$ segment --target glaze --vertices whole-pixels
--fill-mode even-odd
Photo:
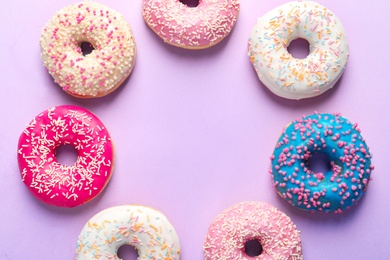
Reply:
[[[271,159],[271,169],[274,185],[279,195],[292,205],[304,210],[315,211],[334,212],[339,213],[357,203],[367,189],[373,167],[371,161],[372,156],[366,143],[361,134],[357,124],[353,124],[345,118],[338,114],[313,114],[294,121],[285,128],[277,143]],[[321,153],[327,156],[331,164],[329,172],[313,172],[308,165],[308,161],[314,153]]]
[[[119,259],[117,252],[120,247],[126,244],[135,247],[139,255],[139,259],[166,260],[180,260],[180,244],[179,239],[173,226],[161,212],[144,206],[132,205],[124,205],[106,209],[98,213],[87,222],[83,228],[78,238],[76,253],[76,260],[104,259]]]
[[[300,233],[290,218],[282,212],[267,203],[251,201],[236,204],[225,210],[215,218],[209,228],[204,244],[204,260],[228,260],[254,259],[252,260],[278,259],[282,260],[293,259],[298,260],[302,259],[302,253]],[[248,256],[245,252],[245,246],[246,242],[252,240],[258,240],[262,247],[262,253],[256,257]]]
[[[26,127],[19,139],[18,148],[18,162],[22,180],[32,194],[41,201],[48,204],[61,207],[73,207],[81,205],[96,197],[106,186],[112,175],[114,159],[114,150],[110,135],[101,121],[93,114],[87,110],[76,106],[65,105],[51,108],[37,115]],[[71,166],[61,165],[55,157],[56,149],[62,145],[73,145],[78,153],[77,161]]]
[[[136,46],[130,25],[126,21],[120,13],[106,6],[95,2],[86,1],[67,6],[57,12],[42,30],[42,34],[40,39],[41,55],[44,65],[57,84],[68,93],[74,96],[82,98],[91,98],[104,96],[117,89],[130,74],[134,66],[136,54]],[[89,42],[95,49],[89,54],[84,56],[81,47],[82,42]]]
[[[262,83],[272,92],[281,97],[289,99],[301,99],[317,96],[332,88],[342,75],[348,60],[349,55],[348,44],[345,31],[340,21],[333,12],[318,3],[310,1],[294,1],[282,5],[270,11],[259,18],[251,33],[248,43],[248,54],[258,76]],[[310,54],[304,59],[295,58],[288,52],[287,48],[291,42],[298,38],[306,39],[310,45]]]
[[[142,0],[142,13],[145,21],[154,32],[167,43],[179,47],[190,49],[201,49],[208,48],[217,44],[225,38],[232,30],[237,20],[240,7],[239,0],[200,0],[197,7],[189,7],[177,0]]]

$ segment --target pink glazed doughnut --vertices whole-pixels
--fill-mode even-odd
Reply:
[[[51,108],[39,114],[26,127],[19,139],[18,148],[18,162],[23,182],[32,194],[41,201],[50,205],[62,207],[73,207],[81,205],[96,197],[105,187],[109,181],[113,171],[114,149],[109,133],[101,121],[93,114],[87,110],[76,106],[65,105]],[[67,166],[59,163],[56,158],[56,149],[62,145],[73,145],[78,153],[78,157],[73,166]]]
[[[237,20],[239,12],[240,6],[239,0],[199,0],[198,7],[190,7],[177,0],[143,0],[142,13],[145,21],[154,32],[167,43],[175,46],[187,49],[203,49],[208,48],[217,44],[225,38],[232,30]]]
[[[218,260],[222,259],[237,260],[245,259],[260,260],[269,260],[273,259],[286,260],[298,260],[302,259],[302,254],[300,233],[290,218],[282,212],[267,203],[251,201],[249,202],[243,202],[236,204],[225,210],[215,218],[209,228],[204,244],[204,260]],[[262,249],[259,255],[251,256],[246,253],[245,246],[248,241],[258,241]]]

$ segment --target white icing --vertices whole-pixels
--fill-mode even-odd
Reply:
[[[136,49],[134,38],[130,26],[120,13],[101,4],[94,2],[85,1],[81,3],[66,6],[55,14],[42,30],[42,35],[40,39],[41,55],[44,65],[53,78],[55,82],[61,86],[65,91],[72,95],[79,97],[97,97],[106,95],[116,89],[131,72],[135,61]],[[92,44],[95,49],[90,54],[83,56],[80,46],[84,42],[88,42]]]
[[[248,44],[248,48],[250,59],[262,83],[266,86],[276,95],[289,99],[299,99],[317,96],[332,88],[341,76],[344,70],[349,56],[348,45],[345,31],[339,19],[327,8],[317,3],[310,1],[294,1],[282,5],[270,11],[259,18],[251,33]],[[306,39],[310,45],[310,54],[304,59],[296,59],[287,51],[290,42],[298,38]]]
[[[178,236],[174,228],[163,214],[158,211],[147,207],[134,205],[124,205],[106,209],[98,213],[88,221],[82,230],[78,238],[76,253],[76,260],[105,259],[120,259],[117,255],[118,248],[125,244],[130,245],[136,248],[139,255],[138,259],[152,259],[161,260],[165,259],[180,260],[180,244]]]

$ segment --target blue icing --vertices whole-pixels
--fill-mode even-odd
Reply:
[[[279,194],[289,203],[301,209],[313,211],[340,212],[354,205],[363,196],[369,181],[372,168],[371,163],[372,156],[357,126],[352,124],[344,117],[334,114],[314,114],[294,121],[285,128],[276,145],[272,158],[272,167],[271,171],[275,187]],[[308,166],[308,159],[315,153],[324,153],[331,163],[331,169],[324,173],[314,173]]]

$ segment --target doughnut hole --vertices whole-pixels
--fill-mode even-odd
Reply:
[[[81,51],[84,57],[85,56],[86,56],[90,54],[94,49],[93,45],[89,42],[81,42],[80,45]]]
[[[251,257],[255,257],[261,255],[261,254],[263,251],[263,249],[261,243],[256,239],[251,239],[246,242],[245,245],[244,249],[246,254]]]
[[[120,259],[125,260],[136,260],[138,257],[139,256],[137,251],[136,248],[130,245],[124,244],[126,245],[123,245],[118,248],[117,255]]]
[[[298,38],[293,40],[288,44],[287,50],[294,58],[299,59],[303,59],[307,57],[310,53],[310,46],[309,42],[306,39]]]
[[[55,156],[57,160],[60,164],[68,166],[72,166],[76,163],[78,155],[78,153],[75,147],[71,145],[61,145],[56,149]]]
[[[330,160],[329,160],[328,156],[323,153],[317,152],[318,153],[313,153],[309,159],[307,161],[308,169],[309,167],[310,171],[316,174],[320,173],[324,174],[328,172],[332,169]]]
[[[198,3],[202,0],[180,0],[180,2],[189,7],[196,7],[200,4]]]

